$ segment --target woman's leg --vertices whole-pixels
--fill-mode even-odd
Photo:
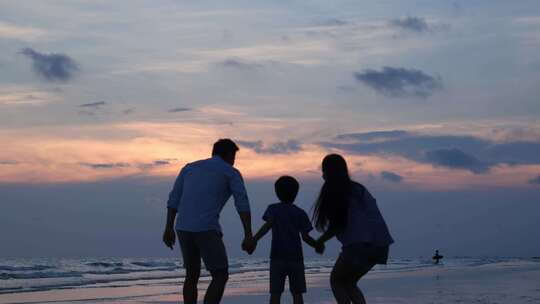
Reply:
[[[340,255],[337,260],[331,273],[330,278],[330,282],[333,294],[338,304],[350,304],[351,300],[348,294],[347,287],[348,267],[343,259],[341,255]]]
[[[346,262],[346,260],[340,255],[335,265],[330,278],[333,293],[338,304],[347,304],[351,303],[358,304],[365,304],[366,301],[360,289],[358,288],[357,283],[361,277],[362,277],[373,268],[374,264],[370,264],[363,267],[355,267]]]
[[[360,268],[354,268],[351,272],[350,280],[346,284],[346,288],[347,292],[353,304],[363,304],[367,303],[365,299],[363,294],[357,285],[359,280],[373,268],[374,264],[370,264]]]

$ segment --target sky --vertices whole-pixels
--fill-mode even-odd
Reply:
[[[320,161],[327,153],[340,153],[347,159],[352,176],[374,194],[396,241],[391,254],[395,256],[428,256],[437,248],[451,256],[540,256],[540,192],[540,5],[538,1],[460,0],[388,1],[282,1],[99,1],[0,1],[0,230],[1,256],[177,256],[160,244],[167,195],[181,166],[209,156],[212,143],[219,138],[233,138],[241,147],[236,166],[245,178],[251,200],[255,227],[267,204],[275,202],[272,182],[282,174],[295,175],[302,184],[297,204],[309,212],[321,185]],[[231,255],[240,257],[240,224],[232,206],[227,206],[221,218]],[[268,255],[268,237],[255,255]],[[330,247],[329,255],[338,251],[335,241]]]

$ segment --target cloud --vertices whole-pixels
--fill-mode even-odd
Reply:
[[[407,131],[399,130],[392,130],[390,131],[377,131],[362,133],[345,134],[339,135],[335,138],[342,140],[341,139],[347,140],[348,139],[365,141],[378,140],[384,140],[401,137],[407,135]]]
[[[540,175],[536,176],[537,177],[530,179],[529,182],[528,180],[529,184],[536,185],[540,185]]]
[[[153,169],[151,168],[166,166],[171,164],[171,160],[167,159],[163,159],[161,160],[156,160],[150,163],[144,163],[139,165],[138,167],[142,169]]]
[[[18,161],[8,160],[0,160],[0,165],[15,165],[20,163]]]
[[[400,183],[403,179],[403,177],[393,172],[387,171],[382,171],[381,174],[381,178],[384,180],[389,181],[395,183]]]
[[[5,95],[0,93],[0,105],[19,105],[24,104],[35,105],[44,103],[48,101],[49,96],[50,95],[46,93],[36,92],[38,94],[31,94],[19,93],[15,92]]]
[[[191,108],[183,107],[176,107],[178,108],[173,108],[168,110],[169,113],[174,113],[183,112],[192,111],[192,109]]]
[[[242,70],[249,70],[258,69],[263,67],[263,65],[259,63],[248,62],[235,58],[229,58],[227,59],[222,61],[218,63],[219,66],[227,68],[230,68]]]
[[[30,86],[18,85],[2,85],[0,88],[0,105],[38,105],[53,101],[59,99],[58,94],[59,92],[55,89],[45,90]]]
[[[394,67],[383,67],[381,71],[370,69],[365,70],[361,72],[354,73],[355,79],[361,82],[365,85],[372,88],[378,93],[391,97],[415,97],[426,98],[430,96],[436,91],[442,89],[442,81],[440,77],[434,77],[427,74],[420,70]]]
[[[21,40],[32,41],[42,40],[50,37],[53,34],[43,29],[33,27],[21,26],[16,24],[0,21],[0,38],[4,38]]]
[[[540,164],[540,141],[519,141],[497,142],[477,137],[464,135],[433,135],[416,133],[402,130],[393,130],[391,131],[377,131],[373,132],[344,134],[336,136],[334,141],[320,143],[322,147],[341,150],[350,153],[364,155],[391,156],[399,156],[418,162],[430,164],[436,167],[465,170],[478,174],[487,173],[492,167],[503,164],[514,165]]]
[[[406,30],[415,32],[420,33],[426,32],[430,30],[429,24],[427,23],[425,19],[420,17],[408,16],[408,17],[396,19],[391,20],[390,23],[391,26],[400,28]]]
[[[456,148],[451,149],[440,149],[426,152],[426,160],[435,166],[445,167],[449,168],[460,169],[465,169],[477,174],[489,172],[489,165],[483,163],[473,156],[466,153]]]
[[[77,63],[70,57],[64,54],[56,53],[47,54],[41,53],[30,48],[23,48],[20,53],[32,60],[34,72],[39,76],[48,81],[56,81],[65,82],[72,79],[79,69]]]
[[[104,169],[123,168],[130,167],[130,164],[121,162],[113,163],[89,163],[83,162],[79,165],[86,167],[94,169]]]
[[[128,108],[130,109],[126,109],[122,111],[122,114],[127,115],[133,114],[135,111],[135,109],[133,108]]]
[[[289,140],[285,142],[277,142],[270,145],[266,145],[261,141],[240,141],[242,140],[236,142],[241,146],[254,150],[257,154],[287,154],[299,152],[302,148],[300,142],[295,140]]]
[[[98,107],[106,105],[106,102],[102,101],[97,102],[87,103],[79,105],[79,107],[88,108],[98,108]]]

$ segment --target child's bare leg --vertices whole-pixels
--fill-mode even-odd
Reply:
[[[305,303],[303,301],[303,296],[300,292],[300,294],[292,294],[293,300],[293,304],[301,304]]]
[[[280,304],[281,294],[279,293],[272,293],[270,299],[270,304]]]

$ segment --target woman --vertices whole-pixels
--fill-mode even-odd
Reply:
[[[335,236],[342,243],[342,251],[337,260],[331,274],[330,281],[333,293],[338,303],[366,303],[363,294],[357,286],[358,281],[377,264],[387,264],[389,246],[393,241],[385,222],[377,206],[376,201],[364,186],[350,179],[346,162],[342,156],[335,154],[330,154],[323,159],[322,167],[324,183],[314,207],[314,214],[313,218],[315,227],[324,234],[316,241],[323,245],[327,241]]]

